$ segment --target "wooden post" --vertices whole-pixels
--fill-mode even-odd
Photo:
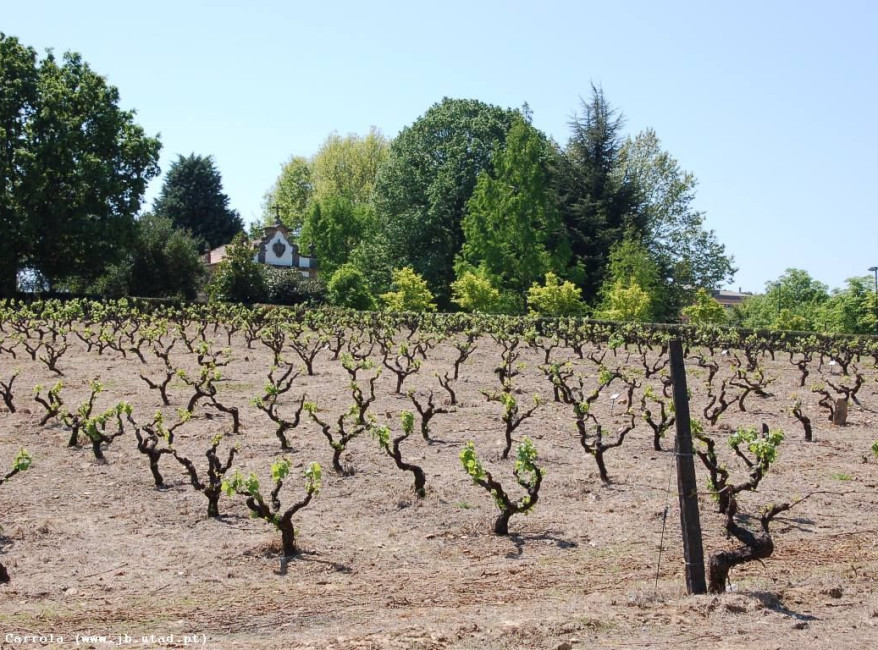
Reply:
[[[691,433],[688,396],[682,345],[680,339],[674,339],[669,342],[669,357],[676,421],[676,466],[686,573],[687,591],[691,594],[704,594],[706,590],[703,549],[697,495],[697,487],[694,466],[694,457]]]

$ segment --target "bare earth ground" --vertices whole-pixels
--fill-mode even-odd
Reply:
[[[1,557],[13,580],[0,588],[0,647],[34,647],[9,635],[56,635],[47,647],[73,647],[76,634],[107,635],[107,642],[85,642],[78,647],[106,648],[114,644],[135,647],[184,647],[184,635],[200,635],[197,643],[209,648],[586,648],[595,647],[878,648],[878,600],[874,588],[878,567],[878,467],[868,448],[877,437],[878,399],[874,368],[860,396],[866,410],[852,409],[849,426],[833,429],[785,356],[766,361],[773,399],[748,398],[748,414],[733,407],[720,423],[781,426],[787,433],[779,458],[757,493],[741,496],[741,512],[755,514],[767,504],[819,492],[773,522],[774,556],[731,571],[732,592],[719,596],[686,596],[677,501],[671,452],[652,452],[651,432],[642,421],[622,447],[606,454],[613,485],[602,487],[593,461],[579,446],[568,406],[549,402],[516,433],[534,438],[546,476],[535,512],[511,519],[509,538],[492,534],[495,506],[461,469],[457,453],[471,439],[488,469],[512,489],[512,460],[499,460],[503,429],[500,405],[486,402],[479,389],[496,389],[499,348],[486,338],[462,369],[457,411],[433,419],[433,445],[415,436],[402,444],[403,456],[427,471],[428,496],[418,501],[411,491],[411,474],[400,472],[369,436],[354,439],[344,460],[356,473],[341,478],[332,472],[328,445],[313,422],[305,420],[291,435],[296,476],[313,459],[324,466],[324,490],[295,519],[303,555],[281,568],[278,533],[261,520],[251,519],[241,498],[222,497],[220,520],[206,519],[206,498],[192,489],[182,468],[167,455],[161,462],[168,488],[158,491],[129,431],[106,450],[108,464],[97,464],[89,448],[67,449],[67,431],[58,423],[39,427],[40,411],[29,395],[35,383],[54,384],[54,375],[25,355],[0,357],[0,380],[21,368],[15,387],[17,412],[0,414],[0,466],[5,472],[20,445],[33,454],[34,466],[0,487]],[[248,402],[261,391],[272,360],[267,348],[237,339],[218,398],[241,408],[245,433],[225,439],[242,447],[235,466],[268,482],[270,462],[281,453],[272,422]],[[99,408],[123,399],[132,402],[139,421],[147,421],[162,402],[137,376],[142,371],[158,376],[158,362],[89,353],[77,342],[63,359],[65,403],[73,408],[88,395],[88,380],[98,376],[106,386]],[[314,377],[303,376],[283,402],[286,415],[304,391],[333,420],[351,403],[347,373],[323,351]],[[230,429],[229,416],[199,408],[199,417],[178,430],[177,445],[202,468],[211,436]],[[433,373],[451,368],[453,349],[443,343],[404,386],[443,394]],[[399,432],[399,411],[412,408],[408,398],[392,394],[395,378],[385,370],[373,412]],[[515,380],[524,404],[534,392],[551,399],[551,389],[538,369],[542,353],[526,350],[527,369]],[[728,546],[714,503],[701,491],[701,515],[706,555]],[[786,413],[797,389],[815,425],[815,443],[805,443],[800,425]],[[625,407],[602,397],[597,412],[602,422],[620,424]],[[694,417],[700,417],[703,375],[688,365]],[[303,483],[296,477],[282,491],[284,505],[303,497]],[[740,481],[746,474],[724,443],[719,448]],[[177,381],[172,390],[176,407],[184,405],[190,390]],[[665,505],[669,506],[657,589],[655,585]],[[171,357],[191,371],[196,364],[177,347]],[[576,360],[577,368],[594,378],[594,364]],[[728,432],[708,427],[709,432],[724,439]],[[707,477],[698,463],[699,489]],[[553,359],[574,355],[556,349]]]

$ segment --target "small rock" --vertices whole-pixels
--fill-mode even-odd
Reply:
[[[841,598],[843,594],[842,588],[838,586],[830,588],[824,589],[821,593],[828,596],[832,598]]]
[[[569,641],[565,641],[561,643],[556,647],[556,650],[571,650],[573,649],[573,645]]]
[[[794,623],[792,627],[793,629],[797,630],[801,630],[806,629],[809,627],[809,623],[806,621],[799,621],[795,623]]]

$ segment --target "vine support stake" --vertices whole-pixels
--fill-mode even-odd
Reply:
[[[694,456],[690,423],[689,403],[682,345],[680,339],[672,339],[669,343],[670,372],[673,389],[673,396],[676,418],[676,461],[677,479],[686,572],[687,589],[689,594],[703,594],[707,591],[705,577],[703,549],[697,494],[697,486],[694,465]]]

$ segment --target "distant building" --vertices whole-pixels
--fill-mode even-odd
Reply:
[[[721,290],[712,291],[712,297],[726,309],[732,309],[733,307],[741,305],[746,299],[753,296],[753,293],[748,292]]]
[[[277,268],[298,270],[303,277],[315,277],[317,273],[317,259],[311,246],[307,256],[300,255],[298,244],[289,242],[289,231],[280,221],[274,224],[263,228],[263,238],[249,243],[254,250],[254,261]],[[209,251],[203,258],[209,271],[213,272],[226,256],[227,244]]]

